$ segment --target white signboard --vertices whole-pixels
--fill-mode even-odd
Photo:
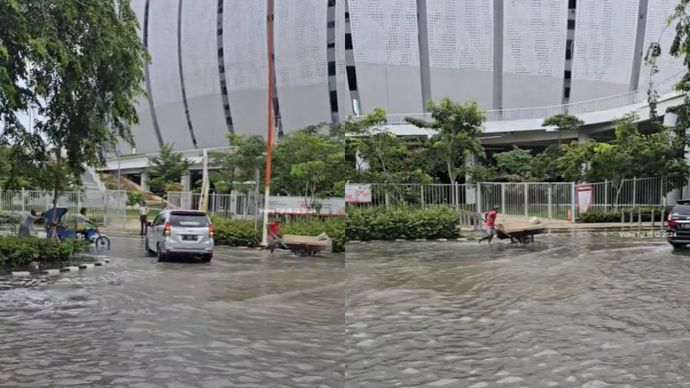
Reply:
[[[372,202],[371,188],[371,184],[346,184],[345,191],[345,199],[347,203],[360,204],[367,204]]]
[[[591,203],[592,197],[592,184],[581,184],[576,186],[577,198],[578,207],[581,212],[586,212],[589,208]]]
[[[298,215],[317,213],[313,207],[310,198],[300,197],[270,197],[269,202],[269,214]],[[319,213],[322,216],[345,216],[345,202],[344,198],[328,198],[326,199],[318,199],[316,200],[321,206]]]

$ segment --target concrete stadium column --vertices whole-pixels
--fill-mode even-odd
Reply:
[[[190,191],[191,189],[191,184],[190,173],[188,170],[181,178],[181,183],[183,192],[184,191]]]
[[[580,130],[579,132],[578,130],[578,143],[581,144],[582,144],[592,139],[591,138],[588,133],[586,133]]]
[[[147,173],[146,172],[142,172],[141,174],[140,185],[144,191],[149,191],[149,188],[148,183],[149,177]]]
[[[465,200],[466,204],[477,204],[477,194],[475,188],[469,185],[465,185]],[[472,155],[465,158],[465,166],[470,167],[476,165],[476,157]],[[470,182],[470,175],[466,173],[465,178],[465,183]]]

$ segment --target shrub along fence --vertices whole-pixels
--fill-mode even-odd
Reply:
[[[362,208],[348,207],[345,225],[345,237],[347,241],[357,240],[361,241],[407,239],[424,239],[455,238],[459,236],[457,227],[460,217],[460,212],[446,206],[435,206],[422,208],[400,207],[391,208],[379,207]]]

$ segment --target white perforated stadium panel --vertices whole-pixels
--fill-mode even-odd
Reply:
[[[227,130],[220,87],[220,80],[218,68],[218,50],[216,33],[217,13],[217,0],[184,0],[182,14],[182,59],[188,108],[198,147],[215,147],[228,141],[225,137]]]
[[[629,85],[632,66],[637,25],[638,0],[578,0],[577,5],[576,24],[573,63],[573,80],[603,81],[607,83]],[[649,0],[653,2],[659,0]]]
[[[675,0],[650,0],[648,6],[647,21],[643,51],[645,55],[649,47],[652,42],[659,42],[661,46],[662,56],[656,60],[659,72],[654,77],[654,83],[661,87],[668,86],[684,69],[682,59],[670,56],[670,48],[675,36],[675,25],[667,26],[666,21],[673,11],[678,2]],[[650,67],[643,62],[640,75],[638,89],[647,90],[650,78]]]
[[[266,1],[225,0],[224,7],[224,32],[225,57],[228,85],[228,90],[259,89],[266,88],[267,80],[266,18]]]
[[[135,145],[136,152],[153,152],[158,151],[159,147],[152,120],[148,99],[144,96],[137,97],[136,111],[140,122],[132,127],[132,133]],[[131,6],[137,17],[139,24],[138,36],[143,40],[144,20],[146,0],[132,0]],[[131,153],[131,146],[122,144],[119,148],[121,153]],[[147,88],[143,85],[144,90]]]
[[[182,97],[177,39],[178,25],[178,12],[179,0],[170,0],[165,2],[151,1],[149,7],[149,49],[152,60],[149,69],[150,82],[153,100],[160,131],[164,142],[174,144],[175,149],[181,150],[194,149],[186,118]]]
[[[235,132],[262,135],[266,133],[267,111],[267,62],[266,37],[266,1],[224,0],[224,21],[223,25],[224,43],[224,55],[228,93],[234,125]]]
[[[357,63],[419,66],[418,34],[416,0],[349,0],[350,13],[354,44],[355,59]]]
[[[349,0],[351,24],[361,109],[362,113],[370,112],[377,107],[382,107],[390,113],[403,113],[418,112],[423,109],[421,93],[421,78],[419,66],[419,54],[416,0]]]
[[[329,122],[331,118],[329,98],[327,44],[327,2],[322,0],[278,0],[275,5],[275,47],[277,92],[284,131],[297,129],[322,122]]]
[[[567,31],[567,1],[537,0],[505,0],[504,5],[504,73],[534,75],[557,78],[563,78],[565,46]],[[580,5],[578,1],[578,9]]]
[[[434,67],[487,72],[493,71],[493,0],[428,0],[427,5],[427,12],[429,39],[430,65]]]
[[[326,33],[327,23],[327,2],[322,0],[278,0],[275,5],[275,31],[276,79],[278,87],[284,86],[297,86],[327,83],[327,37]]]
[[[336,68],[336,80],[338,95],[338,102],[340,118],[343,120],[352,115],[352,104],[350,100],[349,86],[347,81],[345,47],[346,24],[345,13],[345,0],[337,0],[335,8],[335,21],[336,25],[335,30],[336,48],[335,52]]]

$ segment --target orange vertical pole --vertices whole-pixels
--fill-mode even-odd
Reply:
[[[268,83],[267,96],[268,113],[267,122],[267,143],[266,162],[265,185],[264,214],[263,213],[262,246],[268,246],[268,241],[267,230],[270,192],[270,188],[272,155],[272,151],[274,132],[274,126],[275,120],[273,112],[274,88],[274,24],[273,26],[274,18],[273,12],[274,6],[274,0],[267,0],[267,30],[266,28],[267,37]]]

